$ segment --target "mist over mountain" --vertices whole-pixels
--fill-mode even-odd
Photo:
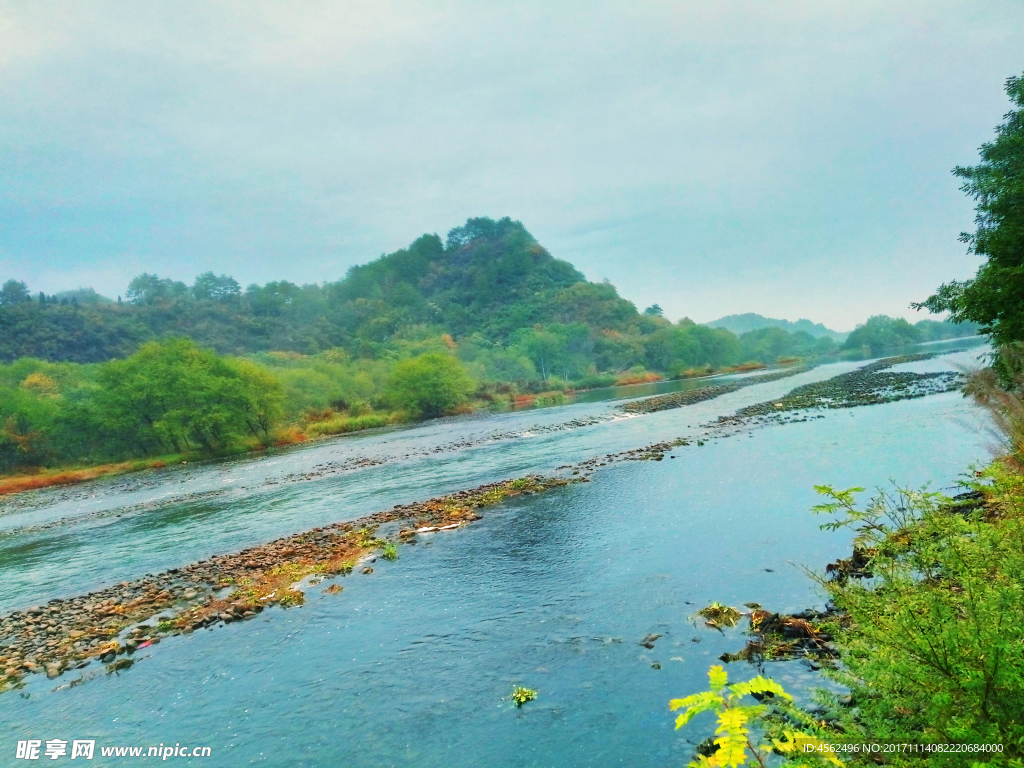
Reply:
[[[790,333],[804,332],[816,338],[829,338],[838,343],[842,343],[849,334],[832,330],[820,323],[814,323],[807,319],[800,319],[794,322],[782,319],[768,318],[756,313],[744,313],[728,315],[706,324],[710,327],[726,329],[738,335],[765,328],[779,328]]]

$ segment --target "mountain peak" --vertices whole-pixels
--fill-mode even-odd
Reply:
[[[845,340],[847,333],[839,332],[830,329],[820,323],[815,323],[807,319],[800,319],[794,322],[782,319],[768,318],[756,313],[745,313],[726,316],[706,324],[711,327],[726,329],[738,335],[763,328],[780,328],[790,333],[802,331],[816,338],[830,338],[839,343]]]

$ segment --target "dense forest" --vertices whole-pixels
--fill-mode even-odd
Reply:
[[[0,471],[195,452],[216,453],[377,426],[548,392],[662,378],[699,375],[732,367],[770,364],[838,352],[832,338],[765,326],[739,335],[684,319],[671,323],[656,304],[640,312],[608,283],[590,283],[571,264],[553,258],[518,221],[476,218],[450,231],[445,241],[435,234],[422,235],[411,246],[351,269],[342,281],[300,286],[284,281],[242,288],[232,277],[205,272],[191,286],[152,274],[138,275],[115,301],[86,288],[54,295],[32,294],[26,284],[11,278],[0,289]],[[964,334],[958,327],[929,320],[930,327],[877,316],[849,335],[845,348],[880,347]]]
[[[830,345],[803,333],[787,334],[765,329],[741,336],[698,325],[687,319],[672,324],[656,305],[640,312],[608,283],[590,283],[570,264],[553,258],[518,221],[480,218],[452,230],[444,243],[437,235],[423,235],[407,248],[354,268],[339,282],[300,286],[284,281],[241,288],[233,278],[209,273],[198,276],[192,286],[150,274],[137,276],[115,303],[88,289],[50,296],[30,293],[26,284],[10,279],[0,291],[0,361],[30,357],[55,362],[91,363],[126,357],[148,341],[184,336],[220,354],[241,356],[274,351],[312,355],[339,349],[352,359],[392,359],[406,355],[407,348],[444,335],[457,341],[459,358],[475,366],[484,380],[578,380],[589,375],[639,367],[675,375],[687,369],[735,365],[748,361],[773,362],[780,356],[807,356],[829,351]]]
[[[976,335],[981,327],[977,324],[970,322],[955,323],[925,319],[913,324],[904,319],[878,315],[870,318],[848,335],[842,346],[843,350],[853,350],[865,348],[876,351],[912,344]]]

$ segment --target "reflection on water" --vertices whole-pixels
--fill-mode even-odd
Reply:
[[[884,486],[889,480],[947,488],[970,462],[987,457],[971,405],[955,392],[917,400],[826,413],[825,419],[768,428],[675,451],[675,459],[611,465],[584,483],[486,510],[482,521],[465,529],[423,537],[394,563],[377,562],[373,575],[343,578],[340,596],[311,589],[304,608],[268,610],[257,619],[166,640],[121,676],[99,675],[76,688],[53,691],[70,680],[31,678],[26,695],[0,695],[0,719],[8,725],[0,752],[13,754],[17,738],[96,738],[99,744],[189,743],[212,746],[213,755],[195,765],[342,766],[660,766],[685,763],[704,731],[674,731],[667,699],[703,689],[707,666],[744,643],[738,629],[724,636],[691,619],[694,610],[713,600],[791,611],[822,601],[799,566],[818,568],[849,551],[846,534],[822,532],[808,510],[815,502],[813,484]],[[608,412],[606,401],[420,427],[324,443],[265,457],[190,467],[79,489],[42,493],[0,519],[1,531],[62,520],[58,526],[0,537],[0,570],[7,609],[158,570],[290,532],[460,488],[697,431],[702,422],[856,366],[841,361],[789,380],[758,385],[689,408],[432,454],[430,446]],[[312,468],[358,456],[394,457],[389,464],[316,475]],[[773,676],[796,688],[814,677],[799,661],[770,666]],[[518,711],[503,700],[515,683],[539,689],[539,698]],[[638,644],[647,633],[663,634],[652,651]]]

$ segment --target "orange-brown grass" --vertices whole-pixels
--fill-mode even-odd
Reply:
[[[628,373],[620,375],[616,379],[616,386],[624,386],[628,385],[648,383],[662,380],[664,376],[651,372],[645,372],[643,373]]]
[[[722,371],[735,372],[743,372],[763,369],[767,367],[767,365],[758,361],[748,361],[748,362],[726,368]]]
[[[277,433],[274,438],[273,445],[277,447],[281,447],[306,442],[307,438],[306,434],[296,427],[291,427]]]
[[[379,540],[358,536],[362,531],[351,535],[326,558],[302,558],[278,563],[252,578],[243,578],[236,585],[236,589],[224,599],[210,600],[203,604],[185,609],[171,619],[170,624],[181,630],[188,630],[197,620],[238,609],[245,610],[258,610],[274,604],[286,607],[304,604],[304,592],[293,588],[295,584],[308,576],[319,574],[327,576],[349,573],[360,558],[378,548]]]
[[[710,375],[715,371],[709,366],[701,368],[688,368],[678,373],[676,378],[693,378],[702,377]]]
[[[54,486],[73,484],[102,477],[150,468],[165,467],[166,463],[162,461],[133,461],[119,463],[99,465],[91,468],[70,470],[58,470],[33,474],[15,475],[0,479],[0,495],[4,495]]]

